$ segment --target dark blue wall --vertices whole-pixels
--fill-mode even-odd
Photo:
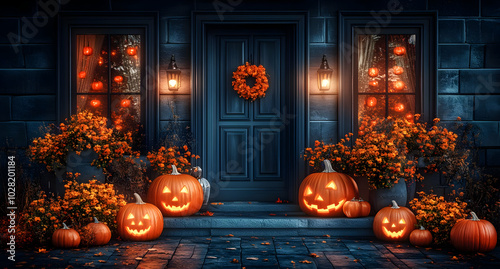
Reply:
[[[169,104],[174,104],[182,124],[189,127],[190,123],[191,14],[193,10],[215,11],[214,4],[226,9],[222,15],[233,11],[256,10],[276,11],[281,10],[309,10],[309,144],[316,139],[337,141],[337,106],[339,89],[335,88],[326,93],[319,93],[316,83],[316,72],[322,55],[326,54],[337,79],[337,15],[339,10],[381,11],[387,9],[388,1],[365,0],[355,1],[342,1],[320,0],[311,1],[283,0],[273,1],[255,0],[229,1],[238,5],[230,6],[227,0],[203,1],[101,0],[67,0],[61,9],[68,11],[160,11],[160,70],[166,69],[171,54],[175,54],[178,66],[182,69],[182,88],[174,94],[160,86],[160,113],[161,127],[166,126],[172,119]],[[437,10],[439,15],[438,116],[445,121],[453,121],[457,116],[476,125],[481,131],[482,145],[481,158],[487,166],[500,166],[500,5],[497,0],[438,0],[434,1],[400,0],[403,11]],[[36,28],[37,33],[27,39],[14,41],[20,53],[14,53],[7,33],[22,34],[26,19],[33,23],[35,13],[44,10],[34,1],[8,1],[2,4],[0,13],[0,146],[26,147],[31,139],[39,134],[39,125],[56,121],[56,99],[57,75],[56,71],[57,45],[57,18],[49,18],[46,26]],[[160,75],[160,85],[165,85],[165,77]]]

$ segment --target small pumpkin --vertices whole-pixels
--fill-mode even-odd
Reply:
[[[148,200],[157,206],[165,216],[189,216],[199,211],[203,204],[203,189],[197,179],[190,175],[179,173],[175,165],[172,165],[172,173],[168,175],[163,175],[156,178],[148,189]]]
[[[350,201],[348,201],[344,204],[343,209],[344,214],[349,218],[365,217],[369,215],[371,208],[370,204],[366,201],[364,201],[361,197],[359,200],[354,198]]]
[[[472,252],[487,252],[491,251],[496,247],[497,239],[497,233],[495,227],[488,221],[479,219],[475,213],[471,211],[472,219],[468,219],[459,221],[454,225],[450,233],[451,244],[457,249],[461,251]]]
[[[322,173],[314,173],[306,177],[301,184],[299,190],[299,203],[301,210],[307,214],[314,216],[323,217],[344,216],[343,207],[344,203],[353,197],[358,196],[358,188],[356,182],[349,176],[345,174],[335,172],[332,167],[330,161],[325,159],[324,161],[325,169]]]
[[[83,54],[86,56],[88,56],[92,55],[93,51],[92,47],[87,46],[83,48]]]
[[[397,46],[399,47],[395,47],[394,50],[393,49],[395,55],[401,56],[406,54],[406,48],[401,46]]]
[[[411,231],[413,231],[416,224],[416,217],[408,208],[404,207],[399,207],[396,201],[392,200],[392,206],[382,208],[375,216],[373,223],[373,229],[375,236],[379,239],[389,241],[405,241],[409,238]]]
[[[58,229],[53,233],[52,238],[52,243],[55,247],[62,248],[77,248],[80,243],[81,238],[80,237],[79,233],[75,230],[71,228],[69,228],[64,222],[63,224],[63,228],[59,229]]]
[[[369,68],[368,73],[370,77],[374,77],[378,76],[379,72],[378,68],[372,67],[374,68]]]
[[[137,193],[134,193],[136,201],[135,203],[129,203],[120,209],[117,215],[117,220],[118,232],[122,239],[133,241],[147,241],[157,239],[161,234],[164,226],[163,217],[160,210],[154,205],[149,203],[145,203]]]
[[[91,85],[92,90],[97,91],[102,90],[104,86],[102,82],[100,81],[94,81]]]
[[[424,247],[429,246],[432,242],[433,238],[431,232],[427,230],[422,226],[420,226],[420,229],[416,229],[411,232],[410,235],[409,239],[411,244],[415,246]]]
[[[94,216],[94,221],[93,223],[89,223],[86,227],[87,227],[90,233],[92,233],[93,240],[92,243],[97,246],[99,245],[103,245],[107,244],[110,240],[112,235],[110,230],[108,226],[106,224],[99,222],[97,218],[95,217]]]

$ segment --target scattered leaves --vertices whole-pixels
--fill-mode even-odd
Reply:
[[[268,242],[265,242],[261,243],[261,245],[270,245],[270,243]]]
[[[324,235],[324,236],[328,238],[332,237],[328,234]]]
[[[239,260],[238,259],[234,259],[230,262],[233,263],[239,263]]]
[[[94,256],[97,257],[105,255],[101,252],[97,253],[95,253]]]
[[[312,262],[313,261],[304,260],[303,261],[299,261],[300,263],[307,264],[311,264]]]
[[[213,202],[209,204],[213,205],[222,205],[225,203],[217,202]]]
[[[315,253],[311,253],[308,255],[314,258],[316,258],[320,256]]]
[[[104,260],[98,260],[99,263],[106,263],[106,261]]]
[[[266,258],[267,259],[263,259],[264,262],[268,262],[270,260]]]
[[[47,253],[47,250],[43,248],[39,248],[38,252],[41,253]]]
[[[271,216],[276,216],[276,214],[272,213],[268,214]]]
[[[201,215],[199,216],[212,216],[215,214],[213,212],[207,211],[199,214]]]
[[[228,234],[227,237],[234,237],[234,235],[232,234]]]

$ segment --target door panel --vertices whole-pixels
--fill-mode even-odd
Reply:
[[[287,170],[285,164],[292,160],[285,150],[290,143],[288,135],[290,124],[284,126],[286,111],[284,104],[288,84],[291,77],[285,72],[286,68],[287,33],[277,27],[263,28],[242,27],[232,35],[222,29],[208,32],[208,51],[215,53],[213,62],[207,63],[207,69],[217,70],[215,76],[207,78],[207,93],[215,98],[207,98],[207,111],[217,113],[207,125],[207,141],[219,141],[208,146],[208,156],[218,156],[207,160],[209,179],[216,192],[215,201],[276,201],[278,197],[282,199],[288,199]],[[262,64],[266,69],[270,86],[265,97],[252,102],[239,97],[232,87],[232,76],[238,65],[244,65],[246,61],[256,65]],[[251,87],[255,81],[251,78],[246,82]]]

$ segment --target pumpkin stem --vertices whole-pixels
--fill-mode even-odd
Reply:
[[[394,200],[392,200],[392,208],[396,209],[399,208],[399,207],[396,201]]]
[[[356,198],[354,197],[350,200],[352,201],[356,201]]]
[[[470,219],[474,221],[478,221],[481,220],[477,217],[476,213],[471,211],[471,213],[472,219]]]
[[[363,201],[364,201],[362,197],[361,198],[360,196],[358,201],[362,202]]]
[[[69,229],[69,228],[64,222],[63,225],[63,229]]]
[[[94,223],[99,223],[98,219],[94,216],[93,219],[94,217]]]
[[[176,166],[174,165],[172,165],[172,171],[171,175],[180,175],[180,174],[177,170]]]
[[[136,204],[145,204],[142,199],[139,195],[140,194],[134,193],[134,196],[136,200]]]
[[[420,226],[420,230],[424,230],[426,229],[422,226]]]
[[[331,173],[336,172],[332,167],[330,160],[326,159],[323,161],[325,168],[326,169],[322,172],[325,173]]]

